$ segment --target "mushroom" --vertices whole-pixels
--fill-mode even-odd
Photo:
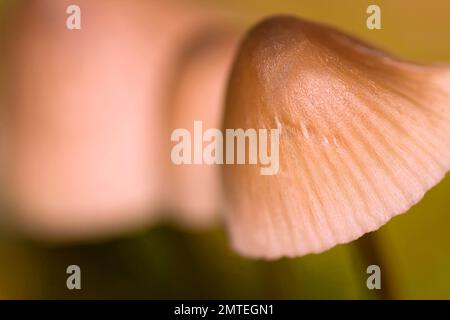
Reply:
[[[188,63],[185,57],[186,51],[192,44],[208,35],[221,34],[222,22],[213,14],[187,1],[105,0],[93,1],[81,0],[76,3],[81,8],[82,30],[67,30],[66,25],[66,8],[73,3],[67,0],[58,1],[44,0],[20,2],[12,14],[16,15],[9,26],[10,36],[5,46],[7,63],[5,97],[2,103],[7,144],[2,146],[2,178],[4,205],[10,208],[10,221],[33,237],[55,240],[76,240],[102,236],[146,226],[160,216],[161,208],[165,207],[166,193],[171,191],[168,142],[165,138],[171,115],[169,105],[179,77],[177,66]]]
[[[174,89],[170,118],[169,133],[166,141],[171,141],[172,131],[182,128],[191,131],[194,122],[201,123],[205,130],[209,129],[219,130],[223,119],[224,102],[227,82],[238,41],[237,34],[232,30],[223,29],[218,32],[212,33],[192,44],[192,48],[185,57],[185,62],[179,71],[180,76]],[[220,215],[223,211],[223,193],[219,167],[215,165],[196,163],[176,165],[168,153],[167,161],[171,163],[170,170],[171,188],[167,201],[169,212],[173,214],[174,221],[181,223],[184,227],[199,228],[210,226],[219,220]],[[204,141],[200,141],[200,150],[203,146]]]
[[[377,229],[393,217],[406,211],[423,197],[425,192],[438,183],[450,168],[450,68],[443,65],[420,65],[401,60],[330,27],[288,16],[280,16],[265,20],[249,31],[240,47],[229,82],[224,123],[224,128],[281,128],[279,172],[275,175],[260,175],[259,165],[226,165],[223,171],[227,209],[226,219],[233,247],[244,256],[273,259],[285,256],[292,257],[321,252],[341,243],[346,243]]]

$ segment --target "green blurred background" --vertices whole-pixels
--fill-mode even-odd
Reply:
[[[0,298],[68,298],[183,298],[237,299],[241,298],[262,299],[266,298],[301,299],[372,299],[387,298],[410,299],[450,299],[450,177],[447,177],[406,214],[396,217],[378,231],[347,245],[340,245],[324,253],[295,259],[283,259],[273,262],[243,259],[230,250],[223,228],[198,232],[187,231],[161,225],[107,241],[77,245],[49,246],[0,234]],[[406,58],[419,61],[450,61],[450,0],[409,1],[403,0],[368,1],[352,0],[297,0],[293,1],[259,0],[197,0],[202,4],[227,16],[240,27],[247,28],[265,16],[282,13],[287,13],[331,24]],[[383,287],[381,291],[369,291],[366,286],[366,267],[374,263],[379,264],[382,272]],[[78,264],[82,270],[82,290],[69,291],[66,287],[66,266]],[[367,30],[366,25],[366,9],[369,4],[378,4],[382,11],[382,30]],[[3,15],[8,15],[4,5],[6,0],[0,0]]]

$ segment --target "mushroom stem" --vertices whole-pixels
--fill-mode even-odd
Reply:
[[[363,261],[365,267],[372,265],[378,265],[381,269],[381,290],[376,290],[380,299],[387,300],[395,299],[396,297],[395,291],[393,287],[392,275],[383,253],[383,249],[380,244],[377,240],[377,235],[374,233],[368,233],[356,241],[357,248]]]

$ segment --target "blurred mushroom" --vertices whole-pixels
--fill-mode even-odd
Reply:
[[[227,82],[237,43],[237,36],[230,31],[223,31],[222,34],[212,34],[194,46],[187,56],[186,63],[180,71],[180,78],[174,91],[173,108],[171,114],[171,131],[178,128],[185,128],[189,130],[193,130],[194,121],[201,121],[204,129],[213,128],[220,128],[223,120],[224,101]],[[177,213],[175,218],[184,225],[197,228],[208,226],[215,222],[223,211],[223,192],[219,166],[206,164],[187,164],[177,165],[173,164],[170,171],[172,178],[172,187],[169,194],[170,198],[171,212]]]
[[[101,0],[95,1],[81,0],[76,3],[81,9],[81,30],[67,30],[66,25],[66,8],[73,2],[66,0],[52,0],[32,1],[20,2],[8,42],[7,96],[5,105],[8,140],[4,170],[6,174],[4,199],[13,212],[12,219],[21,229],[41,238],[78,239],[121,231],[133,227],[140,227],[152,220],[165,204],[166,192],[172,188],[167,164],[169,151],[166,135],[170,114],[169,106],[179,74],[178,68],[190,44],[219,28],[217,17],[187,1]]]

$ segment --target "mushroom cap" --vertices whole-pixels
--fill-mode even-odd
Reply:
[[[260,165],[227,165],[223,173],[228,207],[226,216],[233,247],[242,255],[270,259],[286,256],[292,257],[321,252],[341,243],[346,243],[380,227],[393,217],[406,211],[423,197],[425,192],[438,183],[450,168],[450,72],[447,66],[413,64],[399,59],[330,27],[291,17],[281,16],[267,19],[250,30],[241,45],[235,61],[228,87],[224,128],[280,128],[279,171],[274,175],[260,175]]]

